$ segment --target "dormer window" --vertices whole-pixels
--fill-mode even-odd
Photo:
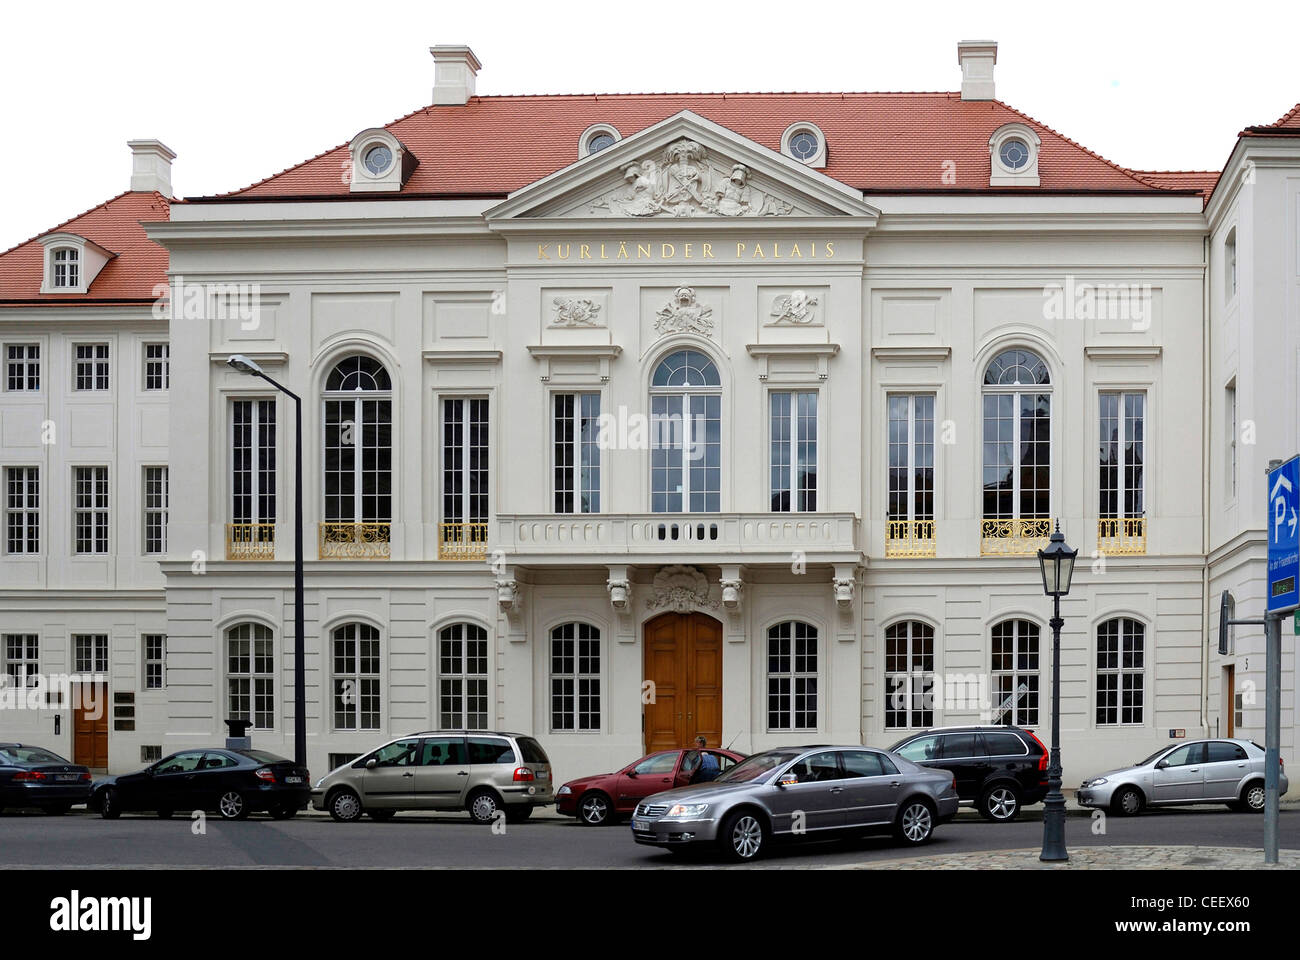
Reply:
[[[990,159],[991,165],[990,186],[1040,186],[1038,165],[1041,142],[1037,134],[1028,126],[1020,123],[1011,123],[998,128],[989,139]]]
[[[82,236],[66,233],[55,233],[39,238],[44,247],[44,271],[40,292],[46,294],[83,294],[88,292],[100,270],[115,254]]]
[[[826,166],[827,150],[826,140],[821,130],[816,125],[809,122],[797,122],[786,129],[782,137],[781,152],[792,159],[811,167],[820,168]]]
[[[67,247],[54,249],[51,254],[53,269],[51,285],[55,288],[66,290],[80,287],[79,272],[80,257],[78,249]]]
[[[411,153],[385,128],[373,128],[360,132],[352,141],[349,147],[351,159],[349,180],[351,192],[399,192],[418,163]]]
[[[611,146],[623,138],[618,130],[610,124],[598,123],[587,128],[578,139],[578,157],[581,159],[599,152]]]

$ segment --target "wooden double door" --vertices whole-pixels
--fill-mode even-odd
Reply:
[[[644,664],[643,710],[644,747],[647,753],[691,746],[696,735],[706,736],[709,746],[721,746],[722,722],[722,624],[708,615],[668,613],[647,621],[643,632]]]

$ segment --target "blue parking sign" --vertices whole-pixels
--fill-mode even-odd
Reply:
[[[1288,610],[1300,606],[1300,535],[1300,455],[1290,459],[1267,474],[1268,535],[1267,586],[1267,611],[1271,613]]]

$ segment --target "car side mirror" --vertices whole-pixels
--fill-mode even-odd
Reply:
[[[370,770],[374,770],[377,766],[377,762],[373,757],[365,762],[365,769]]]
[[[1168,760],[1162,759],[1155,764],[1155,769],[1166,769],[1169,765]]]
[[[775,782],[778,787],[783,787],[795,785],[799,783],[798,775],[788,773],[783,775]]]
[[[626,775],[630,778],[634,779],[638,776],[635,770],[629,770]]]

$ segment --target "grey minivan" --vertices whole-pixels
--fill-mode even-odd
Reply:
[[[486,731],[446,730],[417,733],[398,738],[327,774],[312,787],[312,805],[340,822],[354,822],[365,813],[377,820],[387,820],[400,810],[446,811],[464,809],[476,823],[490,824],[502,813],[509,823],[527,819],[535,807],[553,803],[553,782],[549,758],[539,743],[528,735]]]

